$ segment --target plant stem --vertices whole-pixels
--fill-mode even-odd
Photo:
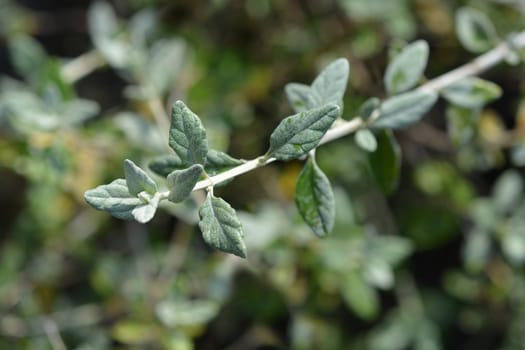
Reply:
[[[501,62],[517,48],[525,48],[525,30],[512,37],[512,45],[505,41],[501,43],[491,50],[479,56],[470,62],[440,76],[431,80],[420,86],[417,90],[427,92],[438,92],[444,88],[467,77],[477,75]],[[209,186],[211,180],[214,184],[218,184],[273,162],[277,159],[271,158],[258,157],[236,167],[205,180],[199,181],[193,189],[194,191],[204,189]],[[330,128],[321,140],[319,145],[327,143],[352,133],[364,125],[363,121],[359,116],[351,120],[337,124]]]
[[[95,70],[104,66],[107,62],[105,60],[97,51],[93,50],[83,54],[63,65],[61,69],[61,74],[64,79],[65,80],[70,83],[73,83],[79,80],[93,72]]]

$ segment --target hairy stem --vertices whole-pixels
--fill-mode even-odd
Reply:
[[[437,92],[450,85],[467,77],[477,75],[501,62],[517,48],[525,48],[525,30],[513,37],[511,46],[508,42],[502,42],[497,46],[486,53],[479,56],[470,62],[429,81],[417,88],[418,91],[432,92]],[[213,184],[218,184],[273,162],[277,159],[271,158],[258,157],[236,167],[205,180],[198,182],[194,188],[193,191],[204,189],[209,186],[211,180]],[[319,145],[327,143],[352,133],[364,125],[361,118],[357,117],[349,121],[338,123],[329,130],[320,141]]]
[[[106,64],[105,60],[97,51],[93,50],[83,54],[63,65],[61,69],[61,74],[64,79],[65,80],[70,83],[73,83],[79,80],[88,75],[97,69],[102,67]]]

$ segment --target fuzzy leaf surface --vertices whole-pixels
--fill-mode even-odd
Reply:
[[[198,116],[191,111],[182,101],[176,101],[172,108],[171,124],[169,134],[169,145],[175,152],[185,166],[189,166],[195,164],[205,164],[206,158],[208,151],[208,144],[206,136],[206,132]]]
[[[419,40],[404,47],[398,55],[397,54],[387,67],[384,78],[384,82],[387,90],[390,94],[395,94],[406,91],[416,85],[421,78],[426,67],[428,59],[429,49],[427,42],[423,40]]]
[[[295,201],[300,214],[304,220],[314,232],[318,236],[323,237],[330,233],[333,228],[335,216],[335,204],[334,195],[329,180],[318,166],[312,157],[306,163],[297,180],[295,196]]]
[[[458,38],[462,45],[468,50],[474,53],[480,53],[489,50],[497,39],[496,31],[492,22],[485,14],[473,8],[463,7],[456,12],[456,30]]]
[[[136,207],[132,211],[133,218],[137,221],[141,223],[145,223],[151,220],[154,216],[158,206],[160,199],[159,194],[155,194],[153,197],[146,195],[143,198],[143,204]]]
[[[367,100],[360,106],[359,111],[359,115],[363,121],[367,121],[370,117],[372,117],[373,112],[380,107],[380,101],[377,97],[372,97]]]
[[[347,59],[343,58],[339,58],[331,63],[316,77],[311,86],[311,90],[314,96],[317,100],[317,106],[321,106],[327,104],[337,104],[342,109],[342,102],[349,77],[350,67]]]
[[[200,221],[199,226],[202,232],[205,242],[212,247],[228,253],[231,253],[245,259],[246,255],[246,248],[243,239],[243,232],[241,224],[234,209],[225,201],[208,193],[206,200],[199,210]]]
[[[136,197],[140,192],[145,191],[149,193],[149,194],[153,194],[157,192],[157,186],[153,179],[143,170],[130,160],[126,159],[124,163],[125,178],[129,192]]]
[[[176,203],[181,202],[190,196],[191,193],[204,169],[201,164],[195,164],[190,167],[186,169],[180,170],[176,170],[171,173],[167,176],[167,185],[170,192],[168,198],[171,201]]]
[[[227,170],[244,163],[243,160],[236,159],[225,153],[217,150],[210,149],[207,155],[205,167],[206,172],[210,175],[214,175]]]
[[[118,179],[108,184],[99,186],[93,189],[86,191],[84,195],[86,202],[96,209],[107,211],[112,215],[118,218],[130,220],[133,218],[132,210],[144,203],[140,199],[129,192],[125,179]]]
[[[491,82],[475,77],[468,77],[449,86],[442,91],[443,97],[455,105],[468,108],[478,108],[500,97],[502,93],[501,87]]]
[[[270,147],[267,154],[280,160],[289,160],[298,158],[306,154],[311,150],[316,147],[323,136],[338,116],[340,109],[336,104],[330,104],[325,106],[313,109],[293,115],[284,119],[273,132],[270,137]]]
[[[420,120],[424,115],[433,106],[437,99],[437,94],[432,92],[415,91],[404,93],[387,99],[381,106],[381,110],[380,115],[377,120],[373,123],[374,128],[383,128],[397,129],[406,127]]]
[[[304,84],[294,83],[290,83],[285,86],[285,92],[288,100],[294,111],[297,113],[313,108],[318,104],[312,94],[310,86]]]
[[[357,145],[362,149],[369,152],[374,152],[377,148],[377,141],[373,133],[368,129],[359,129],[355,134],[354,138]]]
[[[175,170],[181,170],[186,168],[181,159],[176,155],[170,154],[172,155],[167,155],[159,156],[153,159],[148,165],[149,169],[159,175],[165,177],[167,176]]]

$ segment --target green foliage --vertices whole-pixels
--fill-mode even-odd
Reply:
[[[468,108],[478,108],[500,97],[502,93],[501,88],[497,85],[491,82],[478,78],[470,77],[459,81],[456,83],[449,86],[442,91],[443,96],[451,103],[458,106]]]
[[[437,99],[437,94],[430,92],[425,92],[416,90],[416,91],[404,93],[393,97],[391,97],[381,104],[379,116],[375,122],[374,120],[373,127],[383,129],[387,128],[396,129],[406,127],[420,120],[424,115],[433,106]]]
[[[425,2],[362,0],[326,2],[214,1],[204,9],[195,3],[162,4],[160,0],[94,3],[88,10],[79,5],[74,22],[58,7],[56,11],[0,0],[0,35],[5,42],[0,89],[0,189],[2,236],[0,244],[0,348],[30,349],[61,348],[81,349],[138,348],[171,349],[222,348],[359,349],[457,349],[477,344],[482,348],[520,349],[524,343],[525,212],[523,186],[525,111],[523,86],[516,84],[525,38],[522,32],[524,7],[514,1],[475,1],[476,11],[442,0]],[[454,25],[460,41],[471,52],[491,51],[467,64],[461,48],[453,44]],[[327,64],[312,81],[302,84],[322,62]],[[499,62],[507,62],[483,75],[485,80],[475,77]]]
[[[206,200],[199,210],[200,221],[199,226],[203,234],[204,239],[211,247],[245,258],[246,256],[246,248],[243,239],[243,232],[241,224],[236,215],[235,211],[227,202],[220,198],[214,197],[210,191]]]
[[[194,187],[204,170],[201,164],[194,164],[188,168],[181,170],[175,170],[167,176],[167,184],[170,191],[168,198],[171,201],[176,203],[184,200],[189,197]]]
[[[169,145],[175,152],[183,165],[187,166],[195,164],[199,164],[204,165],[208,151],[208,144],[206,136],[206,132],[199,118],[181,101],[177,101],[172,107],[171,124],[169,134]]]
[[[400,53],[394,57],[387,67],[384,78],[384,82],[387,90],[390,94],[394,94],[403,92],[415,86],[420,80],[427,65],[429,50],[428,44],[424,41],[420,40],[404,47]]]
[[[328,105],[299,113],[286,118],[280,123],[272,133],[270,137],[270,147],[267,152],[267,156],[276,158],[280,160],[290,160],[299,158],[305,155],[317,146],[323,136],[330,127],[340,113],[340,109],[337,105],[329,104]]]
[[[316,163],[314,157],[310,157],[297,179],[295,198],[296,204],[300,214],[306,222],[318,236],[322,237],[330,233],[333,229],[335,214],[335,204],[334,197],[329,180]]]
[[[495,29],[491,21],[484,13],[472,8],[465,7],[458,10],[456,16],[456,29],[458,38],[464,47],[468,50],[475,53],[483,52],[491,48],[498,39]]]

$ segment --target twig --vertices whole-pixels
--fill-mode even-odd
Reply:
[[[423,84],[417,90],[425,92],[437,92],[450,85],[467,77],[476,75],[494,66],[503,60],[517,48],[521,48],[525,47],[525,30],[516,35],[512,40],[512,46],[507,42],[503,42],[488,52],[479,56],[470,62]],[[193,191],[205,189],[209,186],[210,180],[215,184],[219,184],[235,177],[271,163],[275,161],[275,158],[267,158],[259,157],[248,161],[236,167],[205,180],[199,181],[194,188]],[[319,145],[327,143],[352,133],[359,129],[363,124],[362,118],[357,117],[349,121],[340,123],[331,128],[320,141]],[[169,192],[165,192],[162,197],[167,198]]]
[[[95,70],[104,66],[107,62],[105,60],[97,51],[93,50],[83,54],[63,65],[61,69],[61,74],[64,79],[65,80],[70,83],[73,83],[79,80],[93,72]]]
[[[46,334],[53,349],[54,350],[65,350],[67,349],[60,335],[60,333],[56,324],[52,319],[48,318],[44,320],[43,325],[44,330]]]

